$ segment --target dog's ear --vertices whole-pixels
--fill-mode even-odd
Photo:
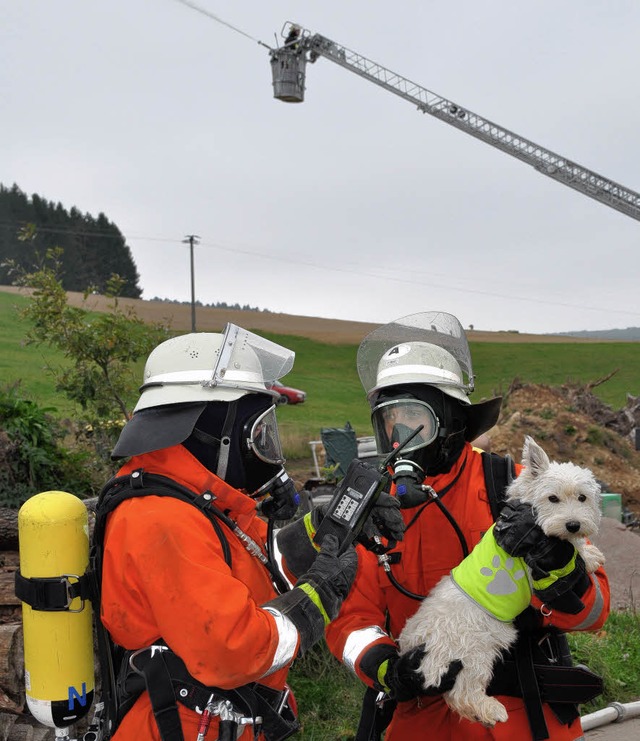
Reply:
[[[523,449],[523,464],[532,476],[536,476],[548,469],[550,462],[548,457],[544,450],[538,445],[532,437],[527,435],[525,438]]]

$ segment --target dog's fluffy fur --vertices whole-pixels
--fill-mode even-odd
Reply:
[[[422,644],[427,652],[419,670],[424,675],[424,687],[437,685],[452,661],[460,660],[463,666],[451,690],[442,694],[448,705],[462,717],[479,722],[489,727],[507,720],[508,715],[504,705],[494,698],[486,695],[486,689],[492,677],[493,663],[516,639],[516,629],[511,623],[499,621],[482,609],[453,583],[450,576],[444,576],[406,624],[399,638],[400,654]],[[571,463],[551,462],[545,452],[531,437],[526,436],[523,450],[523,472],[508,486],[507,497],[532,504],[538,524],[546,534],[571,541],[584,560],[590,574],[604,563],[604,556],[595,546],[586,542],[586,538],[596,533],[600,522],[600,487],[591,471]]]

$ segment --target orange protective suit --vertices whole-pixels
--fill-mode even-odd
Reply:
[[[401,593],[391,582],[373,554],[358,548],[359,568],[355,583],[338,616],[327,628],[327,642],[335,656],[349,665],[368,686],[374,684],[361,670],[359,664],[362,657],[371,647],[380,643],[393,644],[407,620],[417,609],[419,602]],[[498,696],[509,712],[509,720],[490,729],[461,719],[449,709],[441,696],[425,697],[399,703],[384,741],[462,741],[473,740],[526,741],[531,736],[522,698]],[[413,593],[425,595],[464,557],[460,542],[452,526],[435,503],[431,501],[427,506],[401,510],[407,526],[404,539],[393,551],[400,554],[400,562],[391,566],[392,573],[400,584]],[[470,552],[493,522],[484,479],[481,453],[468,443],[451,471],[425,480],[437,492],[442,492],[455,481],[442,497],[442,501],[461,529]],[[585,608],[575,616],[554,611],[544,619],[538,610],[540,626],[554,626],[562,630],[596,630],[603,625],[609,613],[609,587],[605,571],[599,570],[591,576],[589,590],[581,597]],[[579,739],[582,735],[579,718],[567,726],[560,723],[548,706],[543,705],[550,740],[557,741]],[[539,608],[541,603],[533,596],[532,606]]]
[[[256,681],[279,690],[283,689],[289,665],[274,670],[280,635],[273,615],[259,607],[276,596],[267,569],[255,556],[251,556],[239,539],[223,526],[231,550],[232,568],[225,563],[221,543],[209,520],[195,507],[172,497],[148,496],[124,500],[109,517],[105,537],[101,618],[115,642],[129,650],[149,646],[161,638],[183,660],[190,674],[203,684],[228,689]],[[119,476],[140,469],[168,477],[199,494],[208,490],[215,494],[217,507],[227,513],[249,537],[264,547],[267,524],[256,516],[255,502],[208,471],[183,446],[178,446],[134,457],[120,469]],[[144,741],[160,739],[148,696],[145,691],[127,714],[113,737],[115,741]],[[196,739],[200,715],[178,704],[185,739]],[[214,716],[207,736],[211,739],[218,738],[218,719]],[[253,740],[253,731],[249,725],[240,738]]]

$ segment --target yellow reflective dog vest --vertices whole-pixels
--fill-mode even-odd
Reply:
[[[493,524],[472,551],[462,562],[451,571],[451,578],[457,587],[484,610],[500,621],[510,622],[530,604],[532,592],[527,566],[522,558],[509,556],[497,543],[493,533]]]

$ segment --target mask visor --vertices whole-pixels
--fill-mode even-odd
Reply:
[[[285,461],[280,440],[275,412],[276,406],[274,405],[256,417],[251,426],[247,440],[248,447],[258,459],[266,463],[276,465],[282,465]]]
[[[432,408],[425,402],[413,399],[391,399],[378,404],[372,412],[372,423],[379,453],[385,455],[389,454],[402,444],[420,425],[425,426],[402,452],[405,453],[425,447],[432,443],[438,436],[440,425],[438,418]]]

